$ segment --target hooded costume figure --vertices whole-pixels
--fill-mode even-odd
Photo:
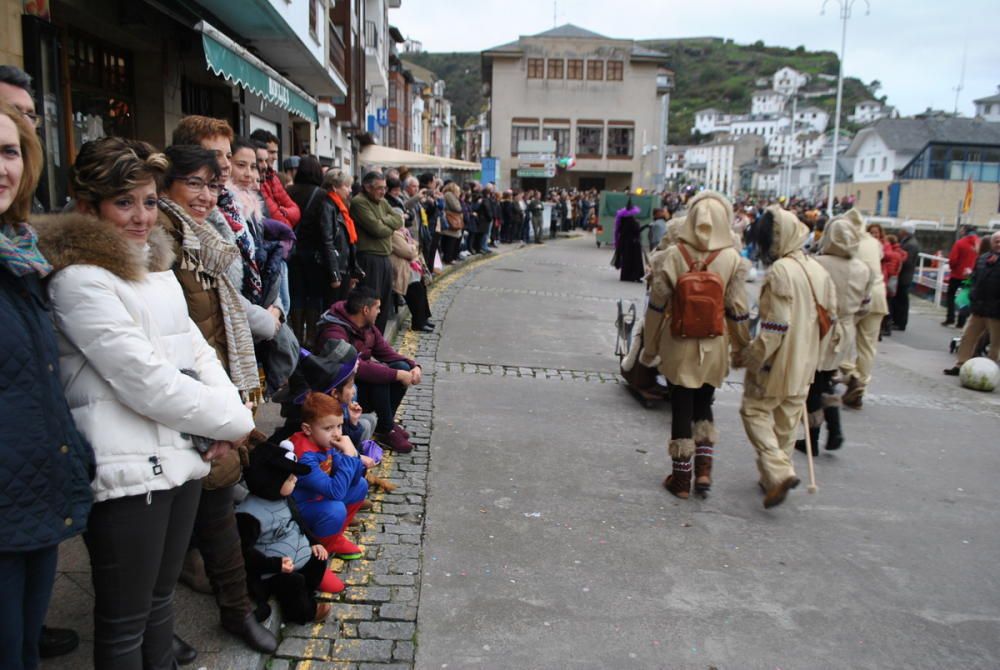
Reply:
[[[834,392],[832,377],[843,362],[856,356],[856,322],[869,312],[875,273],[862,261],[856,258],[859,236],[856,226],[844,217],[837,217],[827,224],[819,245],[819,254],[815,260],[827,270],[836,289],[837,305],[837,331],[834,337],[828,338],[826,348],[821,351],[817,373],[807,398],[807,408],[813,454],[818,453],[820,427],[826,421],[828,433],[826,447],[830,451],[840,448],[843,442],[839,412],[840,398]],[[806,447],[805,440],[798,440],[795,448],[803,452]]]
[[[797,428],[802,419],[806,396],[820,360],[820,352],[825,350],[837,328],[831,328],[822,343],[820,339],[817,302],[835,319],[836,295],[833,283],[824,267],[805,255],[801,249],[810,231],[795,215],[774,205],[766,210],[760,222],[757,238],[763,257],[774,262],[760,290],[760,331],[741,357],[746,367],[743,398],[740,413],[747,435],[756,450],[760,485],[765,492],[764,507],[772,507],[782,502],[790,489],[799,484],[791,460]]]
[[[641,243],[641,232],[643,228],[636,218],[641,212],[640,207],[633,207],[630,199],[627,206],[616,213],[614,233],[615,243],[614,266],[620,269],[620,281],[641,281],[645,273]]]
[[[870,307],[867,314],[856,321],[856,353],[847,357],[840,368],[849,385],[843,396],[843,404],[860,410],[865,389],[870,382],[876,351],[878,337],[883,318],[889,313],[885,282],[881,272],[881,261],[884,251],[882,244],[867,231],[864,221],[858,209],[851,209],[842,216],[853,226],[858,234],[858,247],[855,257],[866,264],[875,275],[871,292]]]
[[[733,246],[730,230],[732,207],[728,199],[718,193],[705,191],[692,201],[687,214],[676,227],[677,244],[653,254],[651,261],[649,302],[645,319],[646,346],[639,361],[652,367],[659,360],[658,369],[671,384],[672,422],[669,450],[673,463],[673,472],[664,484],[671,493],[682,498],[689,497],[691,477],[691,457],[695,456],[696,490],[703,494],[710,489],[713,453],[718,434],[715,428],[711,408],[714,392],[728,376],[730,345],[735,353],[743,350],[749,342],[748,326],[749,318],[745,288],[745,265]],[[678,281],[690,268],[681,250],[681,244],[694,263],[707,260],[713,253],[718,252],[705,269],[720,276],[724,287],[725,330],[720,337],[688,338],[675,336],[670,327],[674,294]]]
[[[244,471],[245,481],[250,493],[236,508],[236,516],[247,573],[248,589],[259,608],[266,608],[268,598],[274,596],[280,604],[284,619],[301,624],[326,619],[331,605],[317,603],[314,591],[319,590],[334,593],[342,591],[345,585],[327,568],[326,552],[317,538],[310,534],[291,497],[286,483],[290,481],[294,489],[295,478],[310,473],[310,466],[298,463],[292,451],[269,443],[261,443],[250,454],[249,465]]]

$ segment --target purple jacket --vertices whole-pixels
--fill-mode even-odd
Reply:
[[[345,340],[358,351],[359,361],[357,380],[364,383],[387,384],[395,381],[397,371],[387,365],[394,362],[405,361],[412,367],[417,367],[417,363],[396,352],[374,325],[361,330],[351,321],[345,309],[346,301],[340,301],[332,305],[328,311],[323,314],[320,321],[320,332],[317,343],[317,351],[321,350],[324,342],[330,339]]]

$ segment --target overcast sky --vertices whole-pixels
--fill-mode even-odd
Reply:
[[[872,0],[869,15],[864,0],[856,0],[848,25],[845,74],[865,81],[880,80],[889,102],[907,116],[931,107],[951,111],[955,108],[955,89],[961,78],[963,50],[967,50],[964,84],[958,99],[958,112],[969,116],[975,111],[971,100],[995,94],[1000,83],[1000,0]],[[841,25],[838,2],[831,0],[822,16],[820,0],[558,0],[556,12],[557,24],[571,23],[610,37],[640,39],[709,36],[731,38],[740,43],[752,43],[760,39],[769,45],[795,47],[801,44],[810,50],[840,51]],[[402,0],[401,8],[390,10],[389,19],[405,36],[421,41],[427,51],[478,51],[553,28],[553,0]]]

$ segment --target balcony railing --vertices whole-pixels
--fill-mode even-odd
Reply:
[[[376,23],[371,20],[366,20],[365,25],[365,40],[364,45],[366,49],[373,49],[377,54],[379,47],[379,34]]]
[[[335,26],[332,22],[328,22],[328,59],[329,65],[339,73],[342,77],[346,77],[346,47]]]

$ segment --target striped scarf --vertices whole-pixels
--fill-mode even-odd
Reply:
[[[0,263],[16,276],[20,277],[36,272],[41,278],[52,272],[52,267],[37,248],[37,236],[33,229],[26,223],[16,223],[14,224],[4,224],[0,230]]]
[[[211,226],[195,222],[183,209],[170,199],[161,196],[158,204],[163,213],[177,223],[183,235],[179,261],[181,269],[193,271],[206,289],[215,289],[218,296],[224,325],[230,377],[237,389],[249,393],[259,388],[260,383],[253,341],[240,293],[226,273],[239,254],[239,250],[221,238]]]

